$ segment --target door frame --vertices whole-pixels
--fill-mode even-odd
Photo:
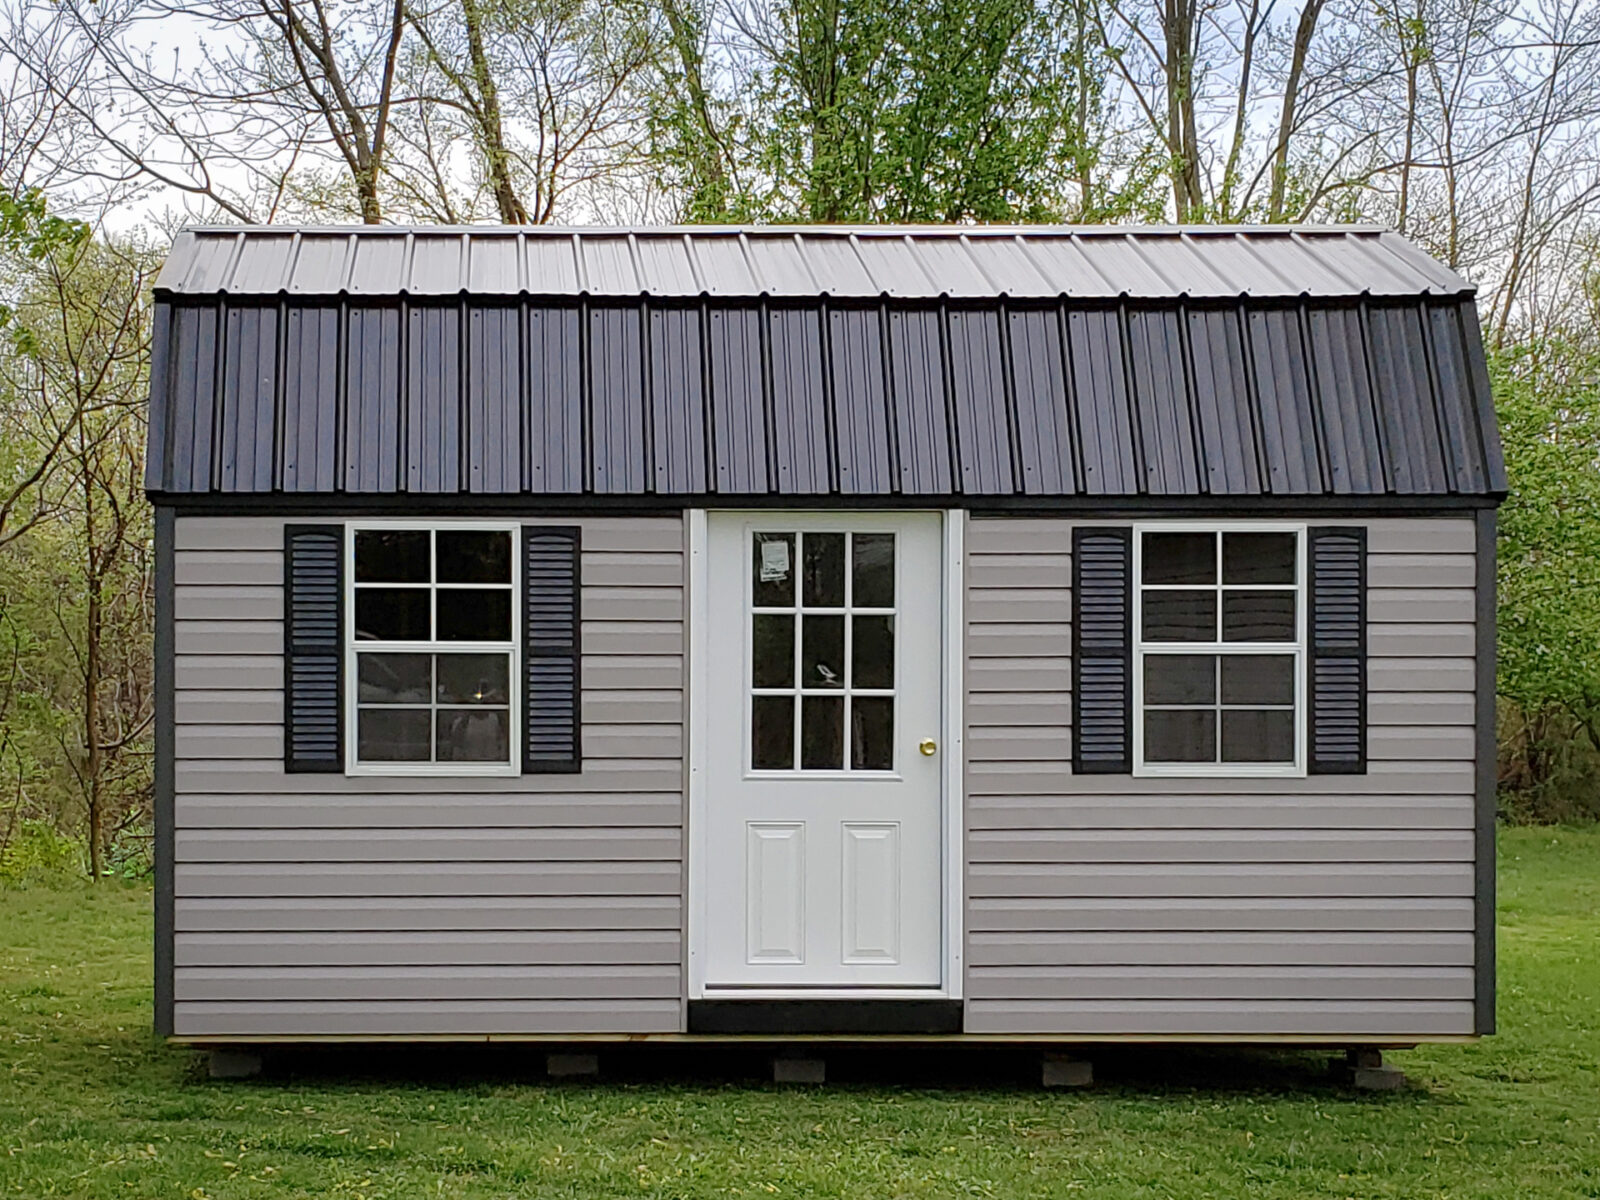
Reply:
[[[966,511],[961,509],[941,509],[943,618],[940,639],[942,657],[940,734],[944,750],[941,784],[941,985],[936,988],[761,988],[711,989],[708,996],[727,999],[781,999],[962,998],[963,992],[965,857],[963,764],[965,621],[964,616]],[[688,1000],[707,999],[705,939],[708,913],[705,834],[707,829],[706,764],[708,752],[707,707],[709,660],[708,556],[708,509],[686,510],[687,674],[688,753],[685,768],[687,799],[685,932]],[[863,517],[873,510],[772,509],[727,511],[789,517],[802,524],[807,515]],[[889,510],[887,516],[929,510],[910,508]]]

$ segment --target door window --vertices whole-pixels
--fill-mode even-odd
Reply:
[[[894,533],[758,531],[751,535],[748,661],[750,767],[762,771],[888,772],[894,769],[896,670],[896,549]]]

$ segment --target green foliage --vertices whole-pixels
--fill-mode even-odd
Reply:
[[[1036,1086],[1037,1057],[984,1046],[972,1057],[908,1050],[875,1071],[859,1052],[829,1065],[875,1081],[803,1090],[753,1082],[767,1060],[759,1050],[730,1062],[750,1074],[734,1086],[713,1077],[730,1060],[699,1048],[672,1060],[687,1079],[659,1079],[650,1046],[601,1050],[607,1080],[593,1085],[537,1082],[538,1047],[406,1047],[357,1058],[327,1046],[289,1061],[300,1069],[246,1082],[208,1082],[194,1054],[157,1045],[151,1037],[149,890],[129,886],[0,892],[8,933],[0,950],[1,1196],[237,1200],[280,1197],[477,1198],[905,1197],[1101,1197],[1132,1200],[1468,1197],[1552,1200],[1595,1195],[1600,1154],[1600,1027],[1593,999],[1599,992],[1600,830],[1507,830],[1501,848],[1500,1034],[1477,1044],[1432,1046],[1394,1055],[1413,1087],[1387,1096],[1360,1095],[1329,1086],[1325,1054],[1166,1046],[1143,1054],[1103,1047],[1094,1054],[1098,1085],[1087,1093],[1047,1094]],[[959,1068],[977,1063],[979,1082],[959,1082]],[[646,1079],[617,1078],[642,1062]]]
[[[1069,185],[1094,162],[1097,144],[1084,136],[1083,114],[1097,110],[1100,81],[1079,71],[1082,45],[1061,39],[1061,13],[1034,0],[787,0],[762,8],[741,26],[745,72],[732,79],[713,77],[709,11],[695,0],[672,0],[667,7],[673,63],[654,118],[652,155],[670,189],[683,193],[686,216],[696,220],[804,222],[990,222],[1063,220]],[[1127,215],[1157,173],[1142,161],[1125,173],[1132,202],[1113,190],[1084,203],[1097,219]]]
[[[1587,340],[1540,340],[1496,354],[1491,366],[1511,489],[1499,517],[1499,693],[1501,697],[1501,775],[1509,814],[1532,819],[1599,817],[1597,753],[1600,749],[1600,349]]]
[[[69,879],[81,878],[85,859],[82,845],[57,831],[50,822],[36,819],[21,819],[10,832],[10,837],[4,837],[4,830],[0,828],[0,885],[14,886],[26,883],[60,883]]]

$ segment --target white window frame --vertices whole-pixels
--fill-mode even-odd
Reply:
[[[743,531],[744,579],[744,660],[747,670],[753,661],[755,615],[789,615],[794,622],[793,686],[770,688],[755,687],[747,677],[743,684],[744,706],[742,768],[746,779],[847,778],[853,781],[901,782],[901,652],[903,589],[900,537],[897,529],[861,528],[850,517],[842,522],[823,516],[798,522],[789,517],[763,523],[760,518],[746,523]],[[843,656],[847,676],[852,670],[854,616],[888,616],[893,624],[895,673],[890,688],[842,687],[837,690],[805,689],[801,681],[804,616],[842,616],[844,620]],[[802,602],[802,539],[808,534],[843,534],[846,547],[844,565],[845,600],[842,606],[803,607]],[[891,699],[894,757],[888,770],[852,767],[848,701],[855,697]],[[854,535],[888,535],[894,538],[895,604],[889,607],[855,606],[851,548]],[[839,698],[845,710],[843,761],[840,768],[807,768],[800,766],[803,706],[806,697]],[[755,535],[762,533],[787,534],[795,539],[793,571],[795,590],[793,605],[756,607],[754,600],[753,555]],[[757,768],[753,766],[753,701],[762,696],[793,696],[793,768]]]
[[[378,518],[346,523],[343,554],[343,664],[345,775],[361,777],[510,777],[522,774],[520,736],[523,723],[522,678],[522,598],[520,524],[466,519],[434,518],[424,519]],[[355,541],[357,533],[395,530],[504,532],[511,537],[511,626],[509,643],[416,641],[394,642],[358,642],[355,637]],[[508,701],[509,757],[505,763],[363,762],[358,759],[358,653],[506,653],[509,649],[510,673]],[[482,587],[478,584],[442,585],[429,581],[429,590]]]
[[[1309,721],[1307,702],[1307,631],[1308,601],[1307,524],[1302,522],[1268,521],[1160,521],[1133,525],[1133,593],[1132,616],[1133,660],[1133,775],[1143,777],[1300,778],[1306,776]],[[1147,645],[1143,638],[1143,536],[1148,533],[1179,533],[1183,532],[1216,534],[1219,547],[1223,534],[1242,532],[1292,533],[1296,535],[1295,622],[1295,642],[1152,642]],[[1144,661],[1146,654],[1292,654],[1294,658],[1294,724],[1295,754],[1293,763],[1146,763],[1144,755]],[[1231,585],[1243,590],[1285,590],[1289,584]],[[1160,590],[1183,590],[1207,585],[1150,585]],[[1230,586],[1222,583],[1220,573],[1214,588],[1219,591],[1218,631],[1220,637],[1221,606],[1220,591]]]

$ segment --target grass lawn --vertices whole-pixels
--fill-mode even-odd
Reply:
[[[532,1059],[503,1050],[396,1052],[378,1060],[297,1059],[278,1076],[241,1083],[209,1082],[197,1054],[156,1045],[150,1033],[149,891],[119,886],[0,891],[0,1197],[336,1198],[793,1196],[1170,1197],[1600,1197],[1600,830],[1511,830],[1502,834],[1500,1035],[1477,1045],[1426,1048],[1395,1056],[1414,1082],[1403,1094],[1359,1095],[1332,1088],[1321,1074],[1325,1056],[1201,1051],[1117,1054],[1097,1063],[1102,1083],[1090,1092],[1044,1093],[993,1052],[963,1063],[961,1080],[898,1086],[886,1080],[919,1076],[927,1061],[849,1064],[868,1080],[820,1089],[784,1089],[729,1075],[742,1064],[698,1062],[695,1076],[678,1075],[683,1061],[643,1055],[626,1063],[632,1077],[600,1086],[540,1083]]]

